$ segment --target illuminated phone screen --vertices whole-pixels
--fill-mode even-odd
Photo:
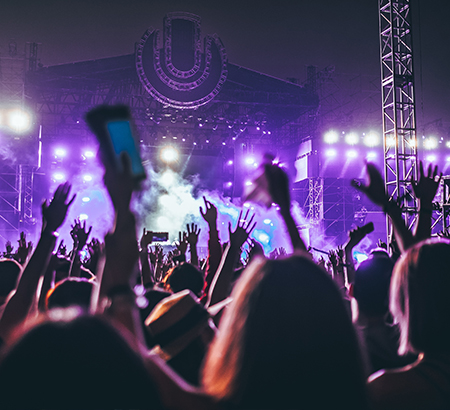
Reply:
[[[110,136],[112,145],[116,156],[116,161],[120,169],[121,165],[120,160],[120,156],[122,152],[126,152],[130,156],[132,172],[135,177],[141,178],[145,177],[145,171],[134,139],[129,121],[123,121],[112,121],[107,124],[107,128]]]

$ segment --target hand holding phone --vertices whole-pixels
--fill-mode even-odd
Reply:
[[[96,136],[99,142],[102,161],[120,172],[123,172],[123,167],[121,157],[124,152],[128,155],[131,165],[131,170],[133,178],[137,181],[145,179],[146,175],[138,149],[138,145],[132,131],[131,115],[128,107],[121,105],[115,106],[100,106],[88,112],[86,116],[86,121]]]

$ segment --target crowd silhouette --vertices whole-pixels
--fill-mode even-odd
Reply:
[[[16,252],[9,242],[0,263],[0,409],[313,409],[450,409],[450,242],[444,237],[431,238],[432,203],[442,178],[436,167],[419,165],[419,180],[411,180],[412,191],[419,203],[418,217],[413,231],[406,227],[399,204],[387,194],[382,176],[373,164],[367,164],[367,185],[354,180],[353,185],[384,210],[393,223],[396,246],[375,248],[367,260],[356,266],[351,251],[367,235],[368,227],[357,227],[348,233],[348,241],[329,253],[328,260],[315,261],[301,237],[293,217],[288,175],[268,158],[262,169],[270,202],[277,205],[294,253],[278,250],[266,256],[260,244],[248,238],[257,225],[250,210],[242,210],[235,226],[228,226],[228,238],[220,238],[217,227],[218,209],[206,196],[198,214],[208,225],[208,257],[204,260],[198,257],[197,244],[201,230],[192,222],[180,233],[175,250],[168,252],[154,242],[148,226],[138,235],[136,217],[130,207],[133,193],[138,189],[127,154],[120,157],[121,167],[115,167],[100,154],[104,169],[104,182],[115,211],[114,225],[104,238],[90,238],[92,227],[75,219],[71,226],[72,249],[58,243],[58,229],[63,225],[74,198],[69,181],[59,186],[50,200],[42,205],[43,226],[35,247],[21,234]],[[245,263],[240,257],[245,242],[251,249]],[[89,258],[80,258],[81,251],[88,250]]]

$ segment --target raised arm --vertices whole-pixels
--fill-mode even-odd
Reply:
[[[148,232],[144,226],[143,233],[140,240],[140,248],[139,257],[141,266],[142,284],[145,288],[153,286],[155,282],[154,273],[150,265],[149,256],[149,251],[148,247],[152,242],[153,236],[153,232],[149,231]]]
[[[419,163],[419,179],[417,183],[415,181],[412,174],[411,183],[415,197],[417,198],[419,205],[419,211],[418,220],[415,228],[414,237],[414,242],[417,243],[427,238],[431,237],[432,211],[432,202],[435,196],[442,178],[442,172],[438,177],[438,167],[436,166],[432,170],[432,165],[430,164],[427,170],[427,175],[424,174],[423,164],[421,160]]]
[[[281,168],[276,165],[266,163],[264,171],[268,182],[268,190],[273,202],[279,205],[280,213],[285,223],[294,250],[298,250],[307,251],[306,246],[299,233],[294,219],[291,212],[291,201],[289,189],[289,180],[287,175]]]
[[[413,243],[413,235],[406,225],[402,217],[402,213],[400,207],[394,200],[390,199],[386,192],[384,182],[382,177],[375,165],[371,163],[367,163],[366,166],[368,181],[367,185],[362,184],[356,180],[352,180],[352,186],[367,195],[367,196],[373,203],[382,207],[384,212],[388,215],[392,222],[395,231],[399,246],[402,252],[410,247]]]
[[[221,262],[211,285],[208,296],[207,307],[223,300],[228,297],[231,284],[236,263],[241,253],[241,248],[255,227],[257,222],[253,222],[255,215],[253,214],[249,219],[249,211],[248,209],[243,219],[242,216],[242,211],[240,212],[236,228],[233,232],[231,229],[231,224],[228,226],[230,241],[225,251],[222,256]]]
[[[190,224],[192,225],[186,224],[187,230],[187,234],[186,239],[189,244],[190,251],[191,257],[190,263],[198,267],[199,265],[197,246],[199,235],[201,231],[196,224],[192,223]]]
[[[56,190],[54,196],[49,205],[44,201],[42,208],[44,226],[35,250],[23,272],[18,284],[16,291],[7,304],[3,315],[0,321],[0,337],[5,338],[13,328],[23,322],[26,318],[37,297],[38,284],[42,275],[46,269],[58,236],[57,231],[64,221],[69,207],[75,199],[75,195],[68,201],[71,186],[68,182],[59,186]]]

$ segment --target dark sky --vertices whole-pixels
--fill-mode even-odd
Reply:
[[[149,26],[162,30],[162,19],[168,11],[186,11],[202,16],[202,35],[217,33],[225,45],[230,62],[280,78],[294,77],[305,80],[307,65],[315,65],[320,69],[334,64],[337,73],[379,75],[378,14],[378,0],[258,0],[206,0],[190,1],[168,0],[5,0],[0,8],[0,53],[6,54],[9,41],[13,37],[20,48],[27,42],[41,42],[41,62],[45,65],[60,64],[132,53],[137,42]],[[414,26],[418,125],[441,118],[450,128],[450,80],[449,76],[450,56],[450,31],[449,18],[450,4],[449,0],[412,0],[416,16]]]

